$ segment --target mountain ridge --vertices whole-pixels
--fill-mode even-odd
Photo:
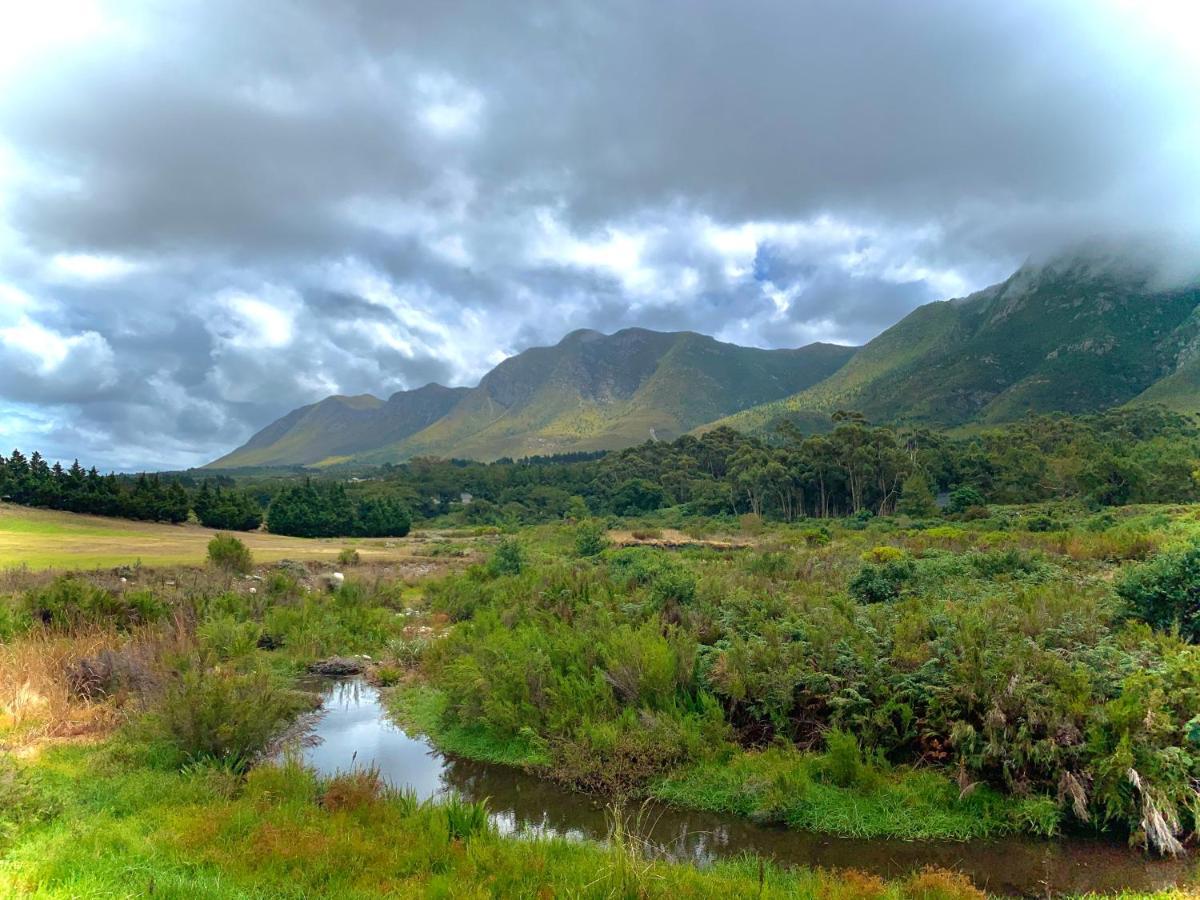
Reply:
[[[530,348],[499,363],[473,388],[445,388],[435,384],[393,395],[386,402],[370,395],[328,398],[291,412],[265,427],[239,448],[209,464],[209,469],[277,465],[320,465],[351,458],[365,462],[388,462],[424,455],[488,459],[619,448],[650,439],[672,439],[710,420],[804,388],[828,376],[851,357],[857,348],[821,343],[795,349],[766,350],[729,344],[695,332],[663,332],[628,327],[609,335],[589,329],[574,330],[553,346]],[[424,395],[421,415],[410,411],[419,395],[437,392],[437,404]]]
[[[970,423],[987,424],[1010,421],[1031,412],[1086,413],[1138,402],[1166,402],[1174,408],[1195,411],[1200,393],[1200,286],[1164,288],[1155,283],[1151,268],[1076,255],[1040,265],[1027,264],[1004,281],[967,296],[923,305],[863,346],[847,365],[824,381],[794,395],[736,413],[701,428],[723,425],[754,433],[765,433],[784,420],[810,430],[825,426],[836,409],[860,411],[871,421],[949,427]]]

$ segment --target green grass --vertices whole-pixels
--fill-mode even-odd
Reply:
[[[473,760],[530,769],[537,769],[550,765],[551,759],[545,749],[529,738],[502,739],[490,734],[486,729],[444,725],[443,719],[446,703],[444,695],[437,688],[424,684],[406,684],[393,689],[388,696],[388,708],[393,718],[408,732],[425,736],[441,751]]]
[[[218,770],[200,768],[187,774],[138,767],[120,745],[61,747],[47,753],[35,764],[24,764],[0,786],[36,795],[38,808],[13,815],[11,805],[1,806],[0,895],[8,897],[126,897],[150,895],[171,898],[442,897],[662,897],[797,898],[874,896],[892,898],[928,896],[929,875],[887,885],[869,876],[848,876],[801,869],[785,870],[749,858],[702,868],[642,860],[635,845],[623,843],[624,850],[562,839],[500,837],[489,829],[472,827],[468,840],[451,837],[455,817],[445,804],[415,804],[403,796],[368,791],[335,805],[320,805],[326,786],[295,765],[258,769],[244,782]],[[945,898],[977,896],[959,876],[937,875]]]
[[[1021,830],[1022,804],[984,787],[962,799],[958,788],[942,773],[901,767],[884,772],[867,766],[858,786],[840,787],[821,779],[826,755],[773,749],[761,752],[737,751],[713,760],[688,764],[649,785],[647,795],[681,807],[740,815],[757,821],[846,837],[916,840],[969,840],[997,836]],[[444,725],[445,697],[437,688],[423,684],[408,684],[392,690],[387,703],[394,719],[408,731],[426,736],[440,751],[478,761],[549,772],[553,759],[533,737],[504,740],[488,733],[487,729]]]
[[[139,564],[150,566],[203,565],[206,559],[207,545],[216,531],[198,526],[141,522],[0,504],[0,569],[9,568],[85,570]],[[347,541],[292,538],[260,532],[240,534],[258,562],[270,562],[285,558],[335,561]],[[409,555],[409,544],[397,539],[386,549],[382,540],[355,544],[365,561],[386,561]]]
[[[680,806],[745,816],[761,822],[784,824],[791,828],[861,838],[896,838],[906,840],[969,840],[997,836],[1017,830],[1018,804],[982,787],[963,799],[958,788],[941,774],[904,768],[883,772],[871,768],[856,787],[840,787],[821,779],[824,755],[774,749],[761,752],[738,752],[730,758],[687,766],[651,786],[650,792],[655,798]]]

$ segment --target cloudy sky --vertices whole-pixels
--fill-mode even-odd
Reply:
[[[690,329],[761,347],[863,342],[923,302],[964,294],[1000,279],[1022,262],[1088,238],[1150,233],[1187,250],[1200,232],[1200,6],[1190,0],[926,0],[731,2],[721,0],[600,0],[506,3],[285,0],[0,0],[0,443],[120,469],[196,465],[227,451],[281,413],[332,393],[388,393],[432,381],[468,385],[504,357],[579,327]]]

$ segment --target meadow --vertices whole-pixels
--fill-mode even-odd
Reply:
[[[80,570],[142,565],[150,567],[203,565],[207,544],[217,531],[194,524],[169,524],[110,518],[0,503],[0,569],[22,567],[34,570],[59,569]],[[261,563],[285,559],[334,561],[342,547],[353,546],[363,556],[376,561],[396,561],[410,555],[410,547],[421,539],[298,539],[259,531],[246,533],[241,537]]]

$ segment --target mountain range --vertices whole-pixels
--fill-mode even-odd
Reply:
[[[396,461],[422,455],[482,459],[613,449],[722,425],[764,435],[786,420],[807,431],[826,430],[835,409],[860,410],[870,421],[946,426],[1011,421],[1031,412],[1093,412],[1127,404],[1158,403],[1189,413],[1200,409],[1200,286],[1165,288],[1156,283],[1152,268],[1123,258],[1080,253],[1039,265],[1026,265],[1003,282],[966,297],[923,305],[861,348],[815,343],[798,349],[766,350],[731,345],[693,332],[664,333],[631,327],[608,336],[592,330],[573,331],[555,346],[529,349],[500,363],[473,388],[430,385],[382,399],[369,395],[331,397],[294,411],[264,428],[238,449],[209,465],[214,468]]]
[[[855,348],[817,342],[799,349],[766,350],[736,346],[691,332],[659,332],[631,327],[608,336],[592,330],[573,331],[555,346],[532,348],[501,362],[473,388],[446,388],[435,384],[394,394],[385,401],[370,395],[350,397],[334,396],[291,412],[253,436],[245,445],[209,465],[213,468],[289,465],[323,465],[345,461],[384,462],[424,455],[487,460],[619,448],[651,439],[670,440],[717,418],[801,391],[830,376],[854,354]]]

